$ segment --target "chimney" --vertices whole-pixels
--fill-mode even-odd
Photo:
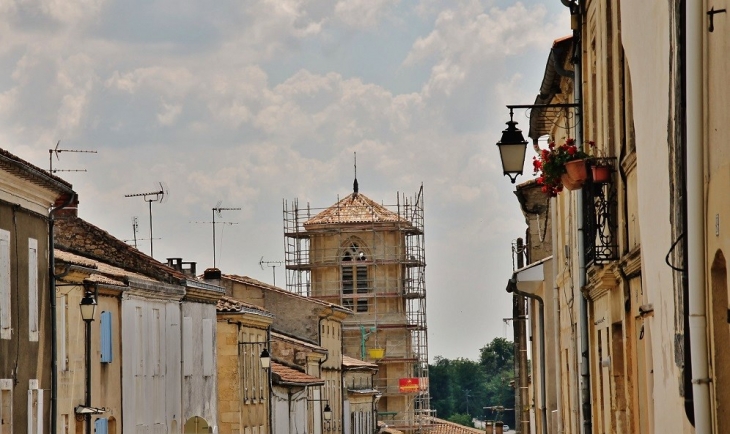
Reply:
[[[221,270],[217,268],[209,268],[204,271],[204,281],[210,283],[215,284],[220,286],[220,283],[222,275]]]
[[[186,276],[196,278],[196,262],[186,262],[181,259],[183,258],[167,258],[167,265],[172,268],[186,275]]]
[[[59,209],[55,212],[55,216],[61,218],[78,217],[78,203],[79,205],[78,195],[75,195],[72,201],[69,204],[68,202],[70,194],[63,194],[56,199],[54,203],[53,207],[56,208],[66,205],[64,208]]]

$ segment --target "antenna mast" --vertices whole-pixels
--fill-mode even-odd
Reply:
[[[145,193],[141,193],[131,194],[125,195],[125,197],[142,197],[144,201],[148,202],[149,206],[149,216],[150,238],[150,257],[154,258],[153,253],[153,236],[152,213],[152,202],[164,203],[169,195],[169,191],[166,186],[163,182],[159,182],[160,190]]]
[[[282,265],[284,261],[264,261],[262,256],[260,261],[259,264],[260,265],[262,270],[264,269],[264,265],[265,265],[272,268],[273,276],[273,285],[276,286],[276,280],[275,282],[276,276],[275,271],[276,267]]]
[[[240,207],[233,208],[229,208],[221,207],[222,201],[219,201],[213,209],[212,207],[213,218],[212,222],[213,232],[213,268],[216,268],[216,236],[215,227],[216,223],[215,219],[216,217],[216,213],[219,217],[223,217],[221,211],[236,210],[241,210]],[[218,223],[224,223],[223,221]]]
[[[68,169],[64,170],[58,169],[53,169],[52,158],[54,152],[58,160],[60,160],[59,153],[63,152],[80,153],[92,153],[96,154],[98,152],[94,150],[81,150],[63,149],[59,149],[60,143],[59,139],[54,149],[49,149],[49,173],[53,174],[57,172],[86,172],[86,169]]]

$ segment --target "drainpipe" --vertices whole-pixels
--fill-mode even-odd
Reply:
[[[546,394],[545,362],[545,343],[544,320],[544,303],[542,298],[536,295],[520,291],[517,287],[517,279],[515,273],[509,281],[507,288],[507,292],[513,292],[518,295],[538,301],[539,311],[538,329],[540,344],[539,343],[540,359],[540,409],[542,416],[542,434],[547,434]]]
[[[687,143],[686,150],[687,171],[686,175],[688,216],[687,220],[689,325],[695,424],[696,434],[712,433],[707,348],[707,336],[705,286],[705,240],[704,236],[705,208],[703,133],[702,124],[704,119],[703,106],[703,37],[704,19],[703,2],[686,1],[686,95]]]
[[[582,292],[579,301],[580,354],[581,358],[580,367],[581,382],[580,386],[581,394],[581,408],[582,430],[583,434],[592,434],[592,408],[590,392],[590,383],[589,346],[587,300]],[[579,104],[577,115],[578,119],[576,123],[576,143],[579,148],[583,147],[584,137],[583,127],[584,117],[582,91],[582,67],[580,54],[582,49],[582,13],[580,5],[571,3],[571,14],[575,45],[573,62],[575,75],[574,88],[574,101]],[[583,194],[577,193],[576,200],[577,239],[576,241],[578,266],[578,286],[581,290],[586,285],[586,274],[583,217]],[[554,250],[559,246],[553,245]]]
[[[562,373],[560,335],[560,323],[559,288],[557,284],[558,265],[554,255],[552,262],[553,298],[553,321],[555,345],[554,364],[555,362],[555,379],[557,422],[557,430],[558,434],[562,434],[564,430],[562,416]],[[555,222],[557,221],[557,199],[551,199],[551,243],[555,245],[557,238],[557,226]]]
[[[49,215],[49,219],[48,223],[49,227],[49,280],[50,302],[50,310],[52,330],[51,337],[51,356],[52,360],[51,379],[51,413],[50,430],[51,434],[56,434],[57,430],[58,383],[57,376],[57,355],[56,294],[55,257],[54,250],[54,216],[57,211],[66,207],[76,199],[76,194],[72,192],[68,197],[66,201],[59,206],[50,207]]]

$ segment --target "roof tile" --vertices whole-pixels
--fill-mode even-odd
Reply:
[[[304,386],[307,385],[324,385],[324,380],[312,376],[305,373],[286,366],[272,361],[271,364],[272,374],[274,382],[282,384],[282,383],[300,385]]]
[[[360,193],[352,193],[330,207],[324,210],[305,222],[304,227],[308,229],[318,225],[343,224],[362,223],[394,223],[398,222],[409,223],[408,221],[397,214]]]

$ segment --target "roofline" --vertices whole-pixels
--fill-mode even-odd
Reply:
[[[75,193],[71,183],[44,170],[24,160],[5,150],[0,148],[0,161],[2,161],[20,168],[26,171],[35,179],[47,184],[59,191],[65,193]]]

